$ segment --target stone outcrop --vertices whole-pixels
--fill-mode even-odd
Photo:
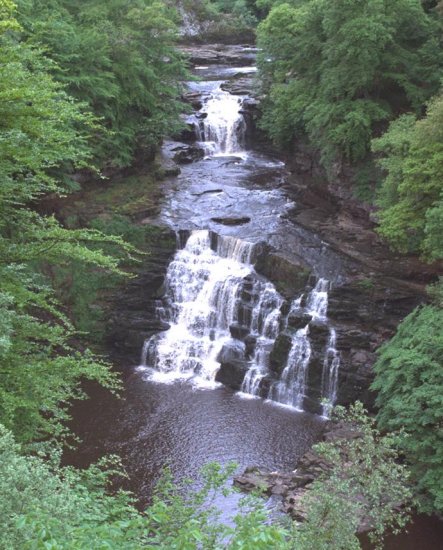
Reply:
[[[138,365],[144,340],[163,330],[167,329],[168,325],[161,320],[157,313],[157,308],[162,305],[161,301],[164,296],[164,281],[167,268],[177,247],[177,239],[175,233],[168,228],[158,227],[155,231],[155,237],[149,245],[149,256],[145,257],[138,270],[137,276],[126,283],[123,288],[119,288],[112,301],[113,305],[107,328],[107,339],[112,350],[112,355],[117,360]]]
[[[256,54],[254,49],[245,49],[245,46],[237,45],[210,44],[212,45],[198,46],[182,46],[181,49],[188,58],[191,64],[198,66],[217,65],[224,65],[234,67],[250,66],[255,64],[256,58]]]
[[[234,485],[244,492],[260,491],[264,496],[279,498],[281,503],[280,509],[296,521],[305,521],[307,514],[306,507],[303,500],[308,493],[313,482],[322,477],[327,477],[332,468],[331,464],[314,451],[310,450],[303,455],[299,461],[295,470],[288,472],[275,471],[269,472],[256,467],[249,467],[241,474],[234,477]],[[326,442],[333,442],[341,439],[350,440],[361,437],[360,433],[351,426],[341,422],[339,423],[328,423],[322,439]],[[359,532],[369,531],[370,525],[368,518],[362,517],[360,521]]]
[[[287,258],[281,253],[272,251],[267,245],[263,245],[260,253],[258,254],[255,266],[256,271],[270,280],[281,294],[286,298],[290,299],[295,297],[300,294],[305,290],[311,274],[310,268],[304,262],[297,263]]]

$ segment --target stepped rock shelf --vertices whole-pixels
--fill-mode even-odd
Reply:
[[[346,404],[358,398],[371,405],[370,383],[374,351],[397,323],[422,298],[406,284],[393,283],[358,260],[330,245],[324,237],[294,222],[293,213],[303,211],[303,202],[293,201],[296,186],[282,161],[254,147],[255,130],[249,105],[258,103],[249,93],[254,87],[253,49],[236,47],[236,63],[218,47],[216,64],[200,65],[205,53],[191,51],[200,81],[190,83],[185,97],[196,110],[186,117],[187,127],[176,140],[165,142],[162,155],[168,166],[181,165],[166,182],[159,217],[144,221],[162,228],[159,250],[154,250],[147,270],[120,299],[111,337],[121,355],[137,361],[143,346],[141,370],[154,381],[188,379],[190,383],[207,387],[219,382],[243,393],[272,400],[299,409],[326,415],[334,403]],[[240,92],[235,82],[247,83]]]

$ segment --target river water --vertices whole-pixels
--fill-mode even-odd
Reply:
[[[324,416],[304,412],[307,372],[310,356],[309,323],[323,324],[327,333],[319,394],[330,400],[319,412],[327,414],[335,398],[339,355],[335,348],[335,333],[327,318],[327,295],[329,287],[344,276],[343,260],[317,236],[289,222],[284,215],[293,205],[284,192],[285,167],[281,161],[245,146],[245,122],[240,112],[243,97],[231,95],[221,89],[222,82],[232,74],[250,74],[254,69],[249,66],[235,68],[215,66],[196,69],[204,80],[188,84],[192,90],[199,93],[203,104],[197,119],[196,138],[205,155],[200,161],[184,165],[179,176],[166,181],[160,215],[155,221],[187,234],[169,268],[166,280],[166,298],[158,313],[172,327],[144,344],[139,365],[126,365],[125,399],[118,400],[100,392],[89,403],[78,408],[75,423],[83,444],[74,461],[82,466],[105,454],[114,453],[120,455],[130,478],[125,484],[146,505],[165,467],[169,467],[177,480],[188,478],[197,479],[201,467],[212,460],[224,464],[234,460],[242,471],[247,465],[270,469],[290,470],[319,437],[325,422]],[[254,247],[263,241],[286,253],[303,257],[313,269],[316,278],[304,294],[293,298],[284,315],[279,311],[284,300],[269,281],[254,271]],[[287,362],[279,378],[267,383],[267,400],[261,399],[265,380],[269,379],[269,354],[280,331],[287,329],[289,315],[298,311],[309,317],[305,326],[291,332],[292,343]],[[217,369],[226,355],[246,370],[240,393],[216,382]],[[226,518],[233,512],[238,496],[216,502]],[[182,144],[173,141],[165,143],[165,154],[171,156]],[[254,348],[247,353],[242,329],[254,340]],[[427,546],[401,546],[412,549],[438,548],[431,544]],[[244,293],[249,295],[250,307],[244,307]],[[399,548],[397,539],[390,548]],[[242,221],[231,224],[226,219]]]
[[[143,504],[148,502],[154,487],[167,465],[177,479],[197,478],[201,467],[212,460],[220,463],[237,462],[240,470],[252,465],[270,469],[293,469],[299,459],[319,437],[325,422],[325,418],[243,392],[236,392],[214,381],[219,364],[216,359],[227,340],[232,343],[228,327],[236,320],[238,287],[246,276],[253,277],[257,297],[268,293],[269,301],[257,298],[256,315],[249,318],[249,330],[263,341],[274,337],[267,318],[271,301],[277,309],[283,300],[270,283],[253,271],[254,244],[271,239],[275,245],[283,241],[284,231],[298,231],[286,225],[282,215],[291,204],[280,187],[284,172],[283,162],[259,152],[245,149],[245,122],[240,112],[242,99],[221,90],[222,78],[230,76],[232,69],[216,67],[204,71],[206,80],[189,84],[203,95],[203,117],[199,136],[206,157],[198,162],[181,166],[181,175],[166,182],[161,212],[157,223],[166,224],[176,230],[188,230],[188,241],[177,254],[168,270],[166,307],[160,313],[171,325],[171,329],[157,336],[141,354],[141,365],[126,366],[125,400],[117,400],[100,393],[86,405],[82,404],[75,415],[77,430],[83,441],[80,454],[75,459],[78,464],[85,464],[106,453],[115,453],[121,456],[129,475],[126,486],[133,490]],[[305,234],[300,227],[296,242],[310,254],[315,240],[315,252],[328,258],[322,273],[332,279],[339,276],[340,262],[316,236]],[[236,226],[224,225],[211,220],[220,216],[249,217],[251,222]],[[227,516],[235,505],[237,497],[216,503]],[[218,244],[211,250],[211,231],[218,235]],[[251,67],[235,68],[236,73],[251,73]],[[181,144],[166,142],[165,153]]]

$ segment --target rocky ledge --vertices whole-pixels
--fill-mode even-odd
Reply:
[[[152,241],[149,245],[149,254],[139,267],[137,276],[129,280],[113,299],[113,307],[108,322],[107,339],[112,352],[113,358],[119,362],[138,364],[145,339],[170,327],[158,316],[158,308],[163,306],[162,299],[164,295],[164,282],[167,268],[177,248],[177,237],[174,231],[168,228],[151,226]]]
[[[203,45],[182,46],[181,50],[188,58],[190,63],[195,66],[218,65],[224,65],[234,67],[247,66],[254,65],[256,60],[256,50],[252,47],[246,47],[242,45],[211,44],[202,46]]]
[[[283,472],[279,471],[269,472],[256,467],[249,467],[241,474],[234,477],[234,485],[242,491],[247,492],[257,491],[265,496],[280,499],[281,503],[280,509],[296,521],[304,521],[307,516],[307,512],[304,500],[315,480],[328,475],[331,470],[331,465],[314,451],[310,450],[302,456],[297,465],[296,469],[291,472]],[[349,440],[361,437],[360,433],[351,426],[342,422],[328,422],[323,437],[323,441],[332,442],[341,439]],[[370,523],[368,518],[362,517],[360,522],[359,533],[370,530]]]

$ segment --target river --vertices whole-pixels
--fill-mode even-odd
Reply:
[[[165,142],[163,155],[170,159],[182,154],[181,173],[165,182],[160,213],[154,223],[172,228],[178,235],[178,249],[165,275],[165,291],[156,313],[170,329],[148,339],[140,353],[140,365],[126,365],[124,400],[117,400],[99,391],[93,400],[75,410],[75,426],[84,443],[74,461],[82,466],[106,453],[120,454],[130,478],[126,484],[144,504],[149,502],[153,488],[167,465],[177,479],[196,478],[203,465],[214,460],[224,465],[234,460],[241,470],[252,465],[267,469],[293,469],[299,459],[319,437],[330,409],[338,397],[340,358],[334,325],[328,315],[328,293],[333,286],[346,279],[350,264],[318,236],[290,222],[285,214],[295,205],[283,188],[287,170],[280,160],[251,145],[242,108],[246,95],[225,92],[222,84],[234,74],[239,78],[252,77],[251,50],[244,49],[247,66],[201,65],[194,69],[201,80],[188,83],[198,107],[187,119],[195,133],[195,143]],[[307,269],[307,274],[297,291],[283,292],[272,281],[273,267],[259,270],[260,255],[270,249],[289,262]],[[227,518],[238,497],[216,502]],[[410,549],[437,548],[432,542],[427,546],[401,546]],[[282,356],[276,355],[276,349],[285,348]]]

